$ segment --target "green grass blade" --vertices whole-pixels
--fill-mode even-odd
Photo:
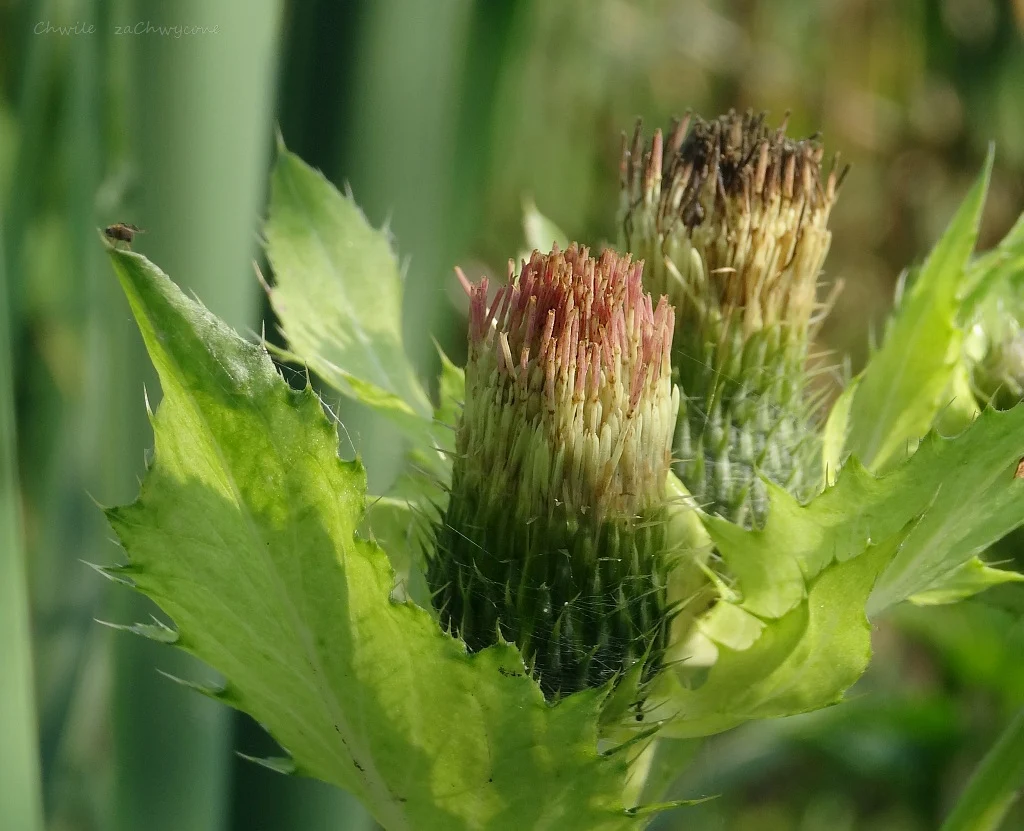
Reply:
[[[1024,788],[1024,707],[1016,715],[975,771],[953,810],[941,827],[941,831],[997,831],[1007,813]]]
[[[472,0],[458,0],[433,5],[429,12],[415,0],[380,0],[367,4],[367,18],[360,46],[353,119],[361,127],[346,155],[344,168],[359,202],[374,223],[393,214],[392,227],[400,243],[399,255],[410,258],[404,303],[406,312],[405,343],[416,369],[429,376],[438,370],[437,355],[430,337],[444,321],[444,287],[451,285],[456,243],[462,229],[452,222],[461,195],[456,188],[460,158],[455,151],[464,72],[474,72],[477,68],[465,65],[473,8]]]
[[[9,827],[33,831],[41,831],[43,824],[33,676],[33,663],[28,594],[21,527],[16,452],[13,385],[8,324],[8,289],[3,266],[3,247],[0,243],[0,640],[3,644],[3,666],[0,672],[0,770],[0,816]]]
[[[20,137],[11,176],[10,189],[5,206],[0,203],[4,210],[6,230],[6,255],[10,264],[9,273],[14,274],[20,264],[24,232],[40,198],[38,185],[47,162],[46,153],[50,146],[47,104],[50,98],[47,94],[59,38],[47,37],[29,37],[26,46],[17,109]],[[8,288],[11,319],[8,324],[13,328],[17,325],[24,287],[13,282]],[[53,16],[58,4],[52,0],[43,0],[33,10],[36,20],[45,20]],[[30,25],[26,14],[26,26]]]

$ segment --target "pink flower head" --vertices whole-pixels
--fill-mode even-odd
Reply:
[[[515,277],[510,263],[509,281],[489,303],[487,279],[466,288],[470,296],[469,351],[466,404],[458,450],[498,494],[516,494],[520,509],[536,513],[551,497],[579,510],[640,512],[663,491],[679,397],[671,385],[670,352],[675,312],[663,296],[656,306],[642,288],[643,263],[607,250],[594,260],[587,249],[573,245],[566,252],[534,253]]]

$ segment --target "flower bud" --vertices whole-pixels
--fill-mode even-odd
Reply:
[[[517,643],[548,696],[599,685],[641,660],[655,664],[668,631],[665,591],[670,564],[664,541],[665,489],[679,400],[669,378],[673,312],[664,297],[655,307],[642,287],[642,264],[606,250],[597,260],[575,245],[564,252],[536,253],[520,269],[489,303],[487,279],[472,287],[460,276],[470,297],[469,344],[464,411],[458,427],[450,502],[436,534],[437,549],[429,564],[428,578],[442,623],[475,651],[503,639]]]
[[[1024,398],[1024,330],[1016,310],[1010,307],[1020,305],[1000,297],[986,308],[969,333],[964,352],[973,390],[979,401],[1000,410],[1011,409]]]
[[[676,123],[666,145],[659,130],[645,151],[640,125],[622,156],[620,222],[622,248],[646,260],[645,285],[649,291],[667,295],[677,311],[672,361],[682,392],[682,409],[675,442],[676,472],[695,497],[708,510],[748,526],[762,526],[768,508],[762,473],[801,498],[810,496],[820,482],[820,441],[806,393],[808,346],[822,309],[816,298],[816,283],[832,238],[826,224],[841,178],[834,168],[823,178],[821,169],[822,147],[815,138],[797,142],[766,126],[763,116],[729,114],[707,123],[699,118]]]

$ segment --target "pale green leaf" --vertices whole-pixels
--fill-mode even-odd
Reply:
[[[738,652],[749,649],[764,633],[766,623],[740,606],[730,602],[719,602],[698,623],[698,630],[712,642]]]
[[[915,518],[921,518],[873,591],[869,605],[870,615],[929,588],[940,577],[975,556],[1024,521],[1024,480],[1014,477],[1024,449],[1024,406],[1005,412],[986,410],[966,431],[951,439],[930,432],[912,457],[892,471],[877,478],[852,458],[845,464],[836,484],[803,506],[781,488],[768,482],[771,508],[764,530],[748,531],[716,517],[703,518],[730,572],[734,575],[744,608],[761,617],[780,617],[801,602],[805,584],[833,560],[842,561],[858,555],[868,543],[888,539]]]
[[[954,366],[948,388],[943,397],[946,404],[935,417],[934,426],[942,435],[955,435],[967,428],[980,413],[980,408],[972,387],[968,367],[962,357]]]
[[[678,558],[676,567],[669,574],[668,601],[675,609],[672,625],[672,639],[678,643],[684,641],[697,619],[715,598],[718,588],[711,582],[706,564],[715,546],[701,520],[701,514],[695,500],[678,477],[671,471],[667,474],[666,493],[668,501],[667,539],[672,540]]]
[[[425,580],[425,554],[433,540],[433,525],[440,521],[447,507],[457,424],[461,415],[465,386],[464,372],[439,349],[441,372],[439,380],[439,404],[434,414],[431,446],[413,446],[409,453],[407,469],[400,475],[386,497],[368,497],[365,527],[369,534],[388,552],[398,583],[404,595],[429,608],[430,592]]]
[[[700,515],[731,579],[717,603],[699,619],[691,637],[670,654],[678,669],[659,680],[658,706],[651,717],[669,719],[668,735],[693,736],[723,730],[750,719],[801,712],[834,703],[867,666],[868,634],[866,615],[930,589],[1024,520],[1024,482],[1015,476],[1024,447],[1024,406],[1007,412],[985,411],[966,431],[952,439],[930,432],[912,458],[884,476],[874,476],[853,458],[844,466],[835,484],[804,506],[779,486],[767,483],[771,507],[764,530],[747,530],[715,516]],[[710,667],[703,678],[694,667]]]
[[[978,557],[973,557],[941,577],[925,590],[911,596],[909,600],[918,605],[938,605],[958,602],[994,586],[1009,582],[1024,581],[1024,574],[1008,570],[995,568],[985,563]]]
[[[386,232],[372,227],[352,199],[343,195],[321,174],[281,146],[272,176],[269,215],[265,228],[266,250],[276,281],[268,293],[289,344],[289,356],[305,364],[331,386],[388,416],[419,439],[430,424],[431,406],[404,351],[401,332],[402,279],[396,256]]]
[[[401,599],[409,599],[426,608],[430,608],[430,593],[423,566],[423,553],[432,539],[429,516],[418,492],[408,496],[393,496],[368,498],[365,518],[360,530],[387,552],[391,565],[395,572],[395,596]],[[413,489],[415,483],[413,479],[403,477],[402,483],[404,487],[395,493]]]
[[[441,363],[441,372],[439,380],[439,404],[434,414],[434,444],[435,452],[440,454],[446,479],[445,484],[450,477],[455,445],[456,428],[460,420],[465,396],[465,374],[463,369],[457,366],[439,349],[439,355]]]
[[[846,456],[846,445],[850,427],[851,409],[860,378],[859,377],[852,380],[841,393],[831,408],[823,431],[822,448],[822,467],[825,487],[833,484]]]
[[[368,497],[368,519],[373,535],[388,552],[397,571],[408,573],[413,566],[422,566],[413,553],[422,550],[429,537],[429,523],[438,521],[446,508],[455,446],[456,427],[460,419],[465,387],[464,370],[454,365],[440,349],[441,373],[439,380],[439,404],[434,414],[431,447],[415,446],[410,450],[408,469],[398,478],[387,497]]]
[[[653,742],[648,752],[652,758],[650,759],[641,797],[641,801],[663,800],[674,783],[695,758],[701,746],[701,741],[660,738]]]
[[[409,451],[407,469],[399,478],[392,493],[420,504],[431,503],[442,512],[447,504],[447,490],[451,483],[456,431],[461,415],[465,386],[464,371],[449,360],[442,350],[437,348],[442,370],[438,380],[439,401],[425,435],[426,440],[413,444]]]
[[[907,455],[907,448],[930,429],[936,416],[947,403],[944,398],[959,358],[962,334],[958,324],[961,297],[965,290],[965,270],[973,250],[992,165],[993,154],[990,148],[983,171],[925,263],[891,323],[881,348],[874,354],[862,374],[850,411],[847,451],[856,456],[871,470],[882,471]]]
[[[543,253],[550,252],[555,244],[562,250],[566,250],[569,246],[570,242],[566,234],[552,221],[541,213],[531,199],[526,199],[523,204],[523,229],[528,251],[538,250]]]
[[[998,246],[975,259],[968,270],[967,281],[969,290],[961,306],[961,322],[966,323],[973,319],[975,313],[992,295],[1003,293],[1008,282],[1019,283],[1024,276],[1024,214],[1022,214]]]
[[[809,583],[806,598],[779,619],[762,621],[759,632],[749,631],[750,614],[745,612],[734,619],[739,629],[729,630],[732,615],[720,616],[709,637],[719,654],[704,683],[689,690],[680,680],[682,673],[665,672],[660,676],[654,691],[660,704],[650,713],[652,719],[669,719],[663,735],[680,738],[717,733],[752,719],[784,716],[816,709],[836,703],[864,671],[870,658],[870,627],[864,613],[865,602],[879,572],[886,566],[910,527],[842,562],[833,562]]]
[[[337,431],[312,390],[294,391],[279,377],[264,349],[244,342],[137,253],[110,253],[161,381],[163,400],[154,418],[155,454],[136,503],[107,512],[129,558],[120,573],[161,606],[177,625],[178,645],[207,662],[227,680],[219,699],[247,712],[267,728],[294,761],[296,773],[325,780],[356,794],[387,830],[624,829],[643,827],[644,821],[622,809],[627,753],[597,754],[597,723],[605,691],[585,691],[549,706],[514,646],[501,645],[470,655],[420,607],[391,600],[392,571],[382,550],[355,534],[363,512],[365,477],[360,464],[339,459]]]
[[[398,574],[400,580],[402,575],[408,573],[413,564],[412,552],[421,544],[422,520],[416,513],[416,506],[407,499],[391,496],[368,497],[365,520],[367,535],[383,549],[387,552],[392,566]]]

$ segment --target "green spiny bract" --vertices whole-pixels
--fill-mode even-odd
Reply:
[[[620,230],[622,248],[646,260],[645,288],[668,296],[676,311],[672,364],[681,392],[681,411],[674,444],[676,473],[704,508],[748,527],[764,525],[768,506],[763,474],[802,499],[811,496],[821,481],[820,437],[807,391],[808,345],[823,308],[816,300],[817,279],[830,244],[827,222],[838,184],[834,163],[827,178],[821,173],[822,146],[813,138],[797,142],[784,136],[784,127],[770,131],[762,116],[728,114],[708,123],[697,117],[687,135],[689,119],[675,124],[666,147],[658,130],[646,152],[639,124],[631,148],[624,139],[621,172]]]
[[[565,252],[534,253],[516,278],[510,264],[509,283],[488,303],[486,279],[474,287],[463,281],[470,298],[469,349],[464,410],[458,427],[450,502],[436,533],[436,551],[428,566],[428,579],[442,623],[475,651],[503,639],[517,643],[548,697],[602,684],[643,660],[645,676],[654,671],[666,643],[671,618],[665,594],[673,560],[665,539],[666,485],[679,398],[671,383],[670,352],[674,312],[663,297],[656,308],[642,287],[642,265],[607,250],[596,260],[574,245]]]

